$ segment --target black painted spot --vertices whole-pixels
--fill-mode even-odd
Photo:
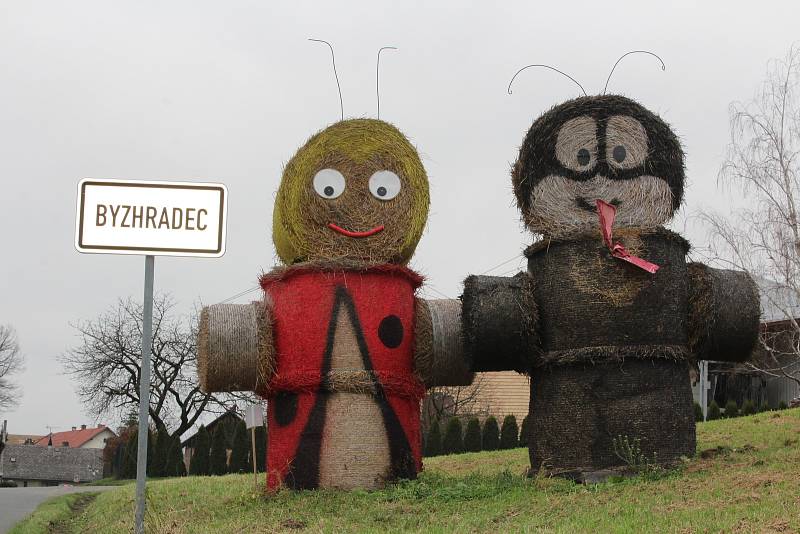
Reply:
[[[581,148],[577,153],[577,161],[580,166],[584,166],[588,165],[591,159],[590,152],[585,148]]]
[[[627,155],[625,147],[621,145],[617,145],[619,146],[614,147],[612,154],[614,160],[620,163],[624,161]]]
[[[275,415],[277,424],[282,427],[289,425],[294,419],[297,413],[298,401],[298,394],[293,392],[279,392],[276,396],[273,402],[275,403]]]
[[[395,348],[399,346],[403,339],[404,329],[401,321],[396,315],[389,315],[382,320],[379,326],[378,331],[379,338],[384,345],[389,348]]]

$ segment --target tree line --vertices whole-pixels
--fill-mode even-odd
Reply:
[[[497,419],[492,416],[486,418],[481,426],[479,418],[471,417],[467,421],[465,430],[461,418],[453,417],[447,421],[443,434],[438,420],[433,421],[424,437],[424,456],[429,457],[441,455],[508,449],[527,446],[527,437],[529,433],[529,417],[525,416],[520,429],[514,415],[507,415],[503,420],[502,427],[498,425]]]

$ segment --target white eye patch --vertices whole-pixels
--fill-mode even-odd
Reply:
[[[326,168],[317,172],[313,180],[313,186],[316,193],[321,197],[327,199],[333,199],[338,197],[344,192],[346,185],[344,176],[338,171],[334,169]]]
[[[377,199],[386,201],[395,198],[399,193],[401,189],[401,180],[395,173],[387,170],[382,170],[374,173],[369,180],[369,189],[372,195]]]

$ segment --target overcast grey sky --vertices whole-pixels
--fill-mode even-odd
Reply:
[[[629,49],[649,49],[666,61],[665,73],[651,56],[630,56],[617,70],[608,90],[635,98],[670,122],[685,144],[688,181],[685,205],[672,226],[698,245],[705,243],[705,231],[689,216],[703,205],[726,211],[731,197],[716,190],[716,176],[728,139],[728,105],[733,100],[750,98],[765,74],[767,60],[783,55],[799,37],[800,4],[795,1],[633,2],[390,2],[100,1],[50,2],[3,0],[0,4],[0,207],[0,321],[16,327],[28,368],[18,379],[25,391],[19,409],[5,414],[12,433],[46,433],[46,424],[64,429],[93,419],[85,415],[56,357],[78,339],[70,323],[96,317],[122,296],[142,297],[143,257],[78,254],[73,246],[76,184],[82,178],[220,181],[230,192],[227,253],[222,259],[156,258],[156,291],[169,291],[186,311],[197,301],[215,303],[254,285],[258,274],[275,264],[270,232],[273,200],[283,165],[312,133],[339,119],[339,104],[326,47],[305,40],[314,36],[334,43],[347,117],[375,116],[375,53],[380,46],[398,46],[382,57],[382,118],[396,124],[418,147],[430,177],[432,202],[428,227],[412,263],[439,293],[457,297],[464,276],[484,271],[518,254],[530,238],[521,228],[511,192],[509,168],[528,126],[546,108],[579,94],[573,83],[545,70],[528,70],[517,79],[512,96],[505,92],[515,70],[529,63],[548,63],[569,72],[591,92],[600,92],[614,60]],[[500,275],[523,264],[519,260],[492,272]]]

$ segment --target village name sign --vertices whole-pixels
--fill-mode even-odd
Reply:
[[[223,184],[207,183],[100,180],[85,179],[79,183],[75,245],[80,252],[95,253],[218,257],[223,255],[225,250],[225,229],[227,190]]]

